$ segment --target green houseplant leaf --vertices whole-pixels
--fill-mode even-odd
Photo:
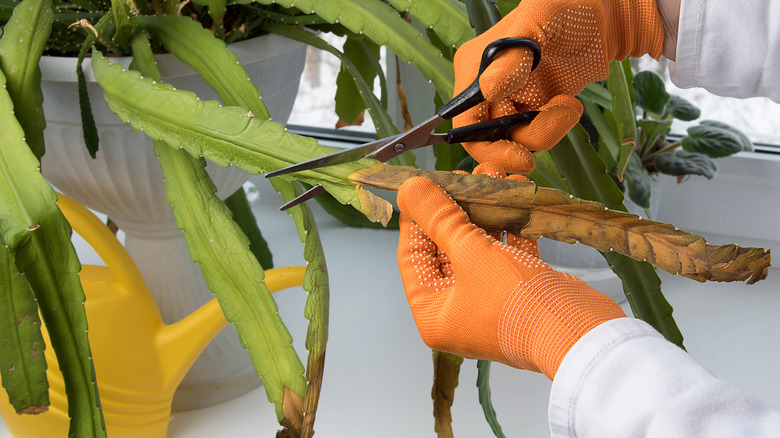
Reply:
[[[629,198],[636,204],[645,209],[650,209],[650,199],[652,190],[650,176],[643,166],[641,161],[636,154],[632,154],[629,163],[629,167],[627,171],[627,178]]]
[[[268,289],[263,282],[263,269],[248,248],[248,240],[237,225],[231,220],[229,209],[214,195],[215,188],[205,174],[205,160],[192,157],[184,151],[173,149],[165,143],[156,141],[155,150],[165,174],[175,176],[167,178],[166,193],[169,203],[173,205],[177,226],[183,230],[191,259],[199,265],[210,290],[215,292],[226,319],[235,325],[242,346],[248,350],[256,371],[262,378],[268,399],[275,404],[277,417],[281,423],[289,414],[284,410],[290,396],[289,389],[302,399],[306,389],[306,382],[302,375],[304,370],[292,345],[292,338],[278,315],[276,305]],[[216,224],[212,227],[200,227],[203,222]],[[202,186],[197,190],[192,190],[192,183]],[[224,254],[231,254],[229,261],[225,260]]]
[[[641,130],[641,142],[642,146],[640,152],[638,153],[643,154],[652,149],[658,139],[668,133],[673,122],[669,120],[639,119],[637,124]]]
[[[705,154],[712,158],[717,158],[729,156],[744,150],[743,140],[733,131],[714,124],[702,124],[688,128],[688,136],[682,140],[682,147],[687,151],[701,153]]]
[[[656,73],[649,71],[643,71],[636,74],[633,81],[633,85],[636,98],[636,104],[647,111],[656,114],[663,114],[666,107],[670,100],[671,96],[666,90],[665,84],[662,78]]]
[[[739,138],[743,148],[743,151],[754,151],[753,145],[751,141],[743,132],[736,128],[723,122],[715,120],[705,120],[700,122],[700,125],[707,126],[712,126],[718,128],[723,129],[730,132],[734,134]]]
[[[681,177],[688,175],[700,175],[710,179],[714,178],[717,172],[717,165],[711,158],[704,154],[689,152],[683,150],[679,150],[674,153],[666,153],[658,155],[655,159],[654,164],[657,170],[665,174]]]
[[[300,389],[286,383],[292,377],[296,383],[302,374],[294,372],[281,382],[267,378],[268,364],[258,363],[253,355],[253,362],[266,385],[276,385],[275,397],[269,391],[269,399],[276,403],[278,416],[281,424],[286,428],[284,433],[290,433],[296,436],[312,436],[323,372],[328,321],[328,304],[329,300],[327,270],[317,229],[308,206],[290,209],[298,229],[300,238],[305,243],[304,258],[307,262],[307,267],[303,287],[309,293],[304,313],[309,323],[306,346],[309,353],[304,394]],[[217,88],[223,101],[230,104],[243,104],[259,114],[268,114],[260,98],[259,90],[246,81],[238,80],[231,87],[241,87],[245,90]],[[292,350],[291,341],[286,331],[270,337],[287,351],[293,352],[280,365],[286,363],[288,369],[297,370],[302,366]],[[215,40],[205,41],[201,51],[191,55],[200,59],[192,65],[201,68],[210,68],[209,45],[215,46],[216,50],[224,51],[223,45]],[[291,199],[301,193],[299,185],[282,179],[274,179],[271,184],[285,197]],[[246,75],[244,68],[233,62],[227,74],[240,78]],[[277,377],[278,373],[271,369],[272,373],[271,378]],[[197,32],[190,25],[188,32]],[[142,47],[148,54],[148,44]],[[282,357],[272,353],[271,357]],[[167,149],[158,152],[168,153]]]
[[[697,107],[687,100],[676,95],[672,95],[666,109],[674,118],[684,121],[690,121],[698,119],[701,114],[701,110]]]

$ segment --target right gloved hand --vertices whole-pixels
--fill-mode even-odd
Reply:
[[[480,86],[486,102],[454,118],[454,126],[459,127],[518,112],[537,110],[542,111],[531,123],[514,129],[510,139],[494,142],[474,142],[463,145],[478,162],[492,162],[502,165],[508,173],[527,173],[534,169],[533,152],[552,148],[579,120],[584,108],[575,97],[588,83],[606,78],[609,74],[609,62],[631,56],[637,57],[648,54],[658,59],[662,52],[664,35],[660,16],[654,0],[524,0],[510,13],[492,28],[461,46],[455,56],[455,94],[472,83],[477,74],[483,49],[492,41],[506,37],[525,37],[533,40],[541,47],[541,61],[534,73],[529,75],[533,58],[530,49],[520,48],[509,49],[500,53],[480,77]]]
[[[625,316],[620,306],[576,277],[555,271],[538,258],[536,242],[509,235],[508,244],[503,244],[469,221],[467,215],[448,195],[445,191],[429,179],[417,177],[405,181],[398,193],[398,204],[402,212],[398,254],[398,262],[405,290],[416,324],[424,342],[431,348],[471,358],[499,361],[514,367],[542,372],[552,379],[567,352],[584,334],[605,321]],[[482,168],[482,173],[500,177],[505,175],[497,168]]]

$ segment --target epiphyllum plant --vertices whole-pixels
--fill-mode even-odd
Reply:
[[[287,35],[339,56],[345,69],[338,97],[342,120],[352,120],[364,107],[370,111],[380,137],[397,133],[381,99],[375,97],[369,85],[380,70],[374,56],[380,44],[417,68],[436,88],[439,102],[453,95],[453,49],[474,35],[464,4],[454,0],[359,0],[244,1],[142,2],[83,3],[52,5],[51,0],[25,0],[21,3],[0,3],[7,20],[0,46],[3,88],[0,92],[0,124],[3,140],[0,152],[0,216],[2,300],[0,366],[5,387],[18,411],[37,412],[48,405],[38,311],[46,323],[65,378],[73,437],[105,435],[89,352],[78,261],[69,242],[70,228],[56,206],[54,192],[40,174],[41,137],[44,121],[40,108],[38,58],[50,42],[56,41],[51,23],[62,17],[95,19],[80,25],[89,31],[80,55],[92,54],[92,69],[112,110],[123,120],[151,137],[166,180],[166,192],[193,259],[198,262],[227,319],[234,323],[284,427],[281,436],[311,436],[323,372],[328,310],[327,270],[313,217],[305,204],[292,209],[308,265],[304,287],[309,293],[304,314],[310,322],[306,342],[309,355],[305,368],[291,346],[291,339],[263,282],[263,266],[247,247],[248,238],[216,195],[204,167],[206,158],[222,166],[236,166],[257,174],[332,152],[312,139],[298,136],[269,120],[259,92],[223,41],[250,35],[250,29]],[[699,237],[659,224],[637,227],[637,218],[605,209],[623,210],[621,194],[581,128],[574,129],[552,153],[538,155],[537,184],[556,187],[601,204],[578,199],[560,191],[537,188],[534,184],[381,165],[369,159],[276,178],[271,182],[287,201],[302,192],[301,184],[322,184],[340,204],[352,206],[373,221],[387,223],[393,213],[390,205],[362,187],[370,186],[393,190],[407,177],[421,172],[437,181],[467,208],[476,224],[534,237],[545,236],[566,241],[579,241],[599,247],[624,281],[634,312],[678,344],[682,343],[652,264],[634,261],[646,260],[680,274],[699,279],[758,281],[765,276],[770,257],[761,249],[709,246]],[[152,53],[165,49],[193,67],[219,95],[223,103],[201,101],[193,94],[161,82]],[[439,353],[435,356],[437,431],[449,434],[449,408],[461,358]],[[501,433],[489,403],[488,362],[480,362],[481,400],[495,433]],[[437,148],[437,168],[449,170],[465,156],[461,148]],[[615,240],[644,242],[641,249],[586,238],[593,224],[600,224]],[[303,25],[348,36],[343,53],[300,26]],[[490,1],[467,2],[475,24],[489,25],[493,9]],[[130,71],[110,62],[109,52],[133,54]],[[457,189],[480,187],[480,198]],[[427,40],[407,18],[426,28]],[[592,90],[582,98],[598,101],[600,95]],[[90,17],[72,17],[67,7]],[[354,107],[355,96],[363,103]]]

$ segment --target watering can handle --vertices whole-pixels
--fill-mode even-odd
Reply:
[[[144,291],[146,287],[142,276],[135,263],[117,238],[101,220],[90,211],[79,203],[63,194],[58,193],[58,205],[76,233],[83,237],[87,242],[98,254],[119,283],[126,287],[130,291]],[[289,266],[265,271],[265,283],[272,293],[281,290],[302,285],[306,266]]]
[[[117,238],[103,222],[89,210],[68,196],[58,193],[58,206],[74,230],[95,250],[119,283],[123,285],[130,291],[145,290],[143,278],[135,263]]]

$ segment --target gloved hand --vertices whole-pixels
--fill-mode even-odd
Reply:
[[[655,0],[525,0],[492,28],[461,46],[455,56],[455,90],[456,94],[472,83],[477,74],[483,49],[494,40],[510,36],[530,38],[540,46],[542,55],[539,67],[529,76],[533,58],[531,50],[523,48],[508,49],[498,54],[480,78],[480,88],[488,101],[456,117],[453,121],[455,128],[518,112],[540,110],[540,114],[530,124],[514,129],[510,141],[468,143],[463,146],[479,162],[493,162],[501,164],[510,173],[529,173],[534,167],[532,152],[550,149],[579,121],[583,108],[574,96],[591,82],[604,79],[609,75],[609,61],[647,54],[657,58],[662,54],[664,34]]]
[[[519,368],[542,372],[552,379],[565,355],[576,341],[591,329],[606,321],[625,316],[621,308],[612,300],[573,276],[555,271],[539,259],[536,242],[510,235],[507,244],[502,243],[471,223],[465,212],[437,185],[427,178],[417,177],[406,181],[398,192],[398,204],[402,212],[398,256],[401,276],[414,319],[424,342],[432,349],[453,353],[469,358],[488,359]],[[475,172],[502,177],[504,173],[499,167],[482,165]]]

